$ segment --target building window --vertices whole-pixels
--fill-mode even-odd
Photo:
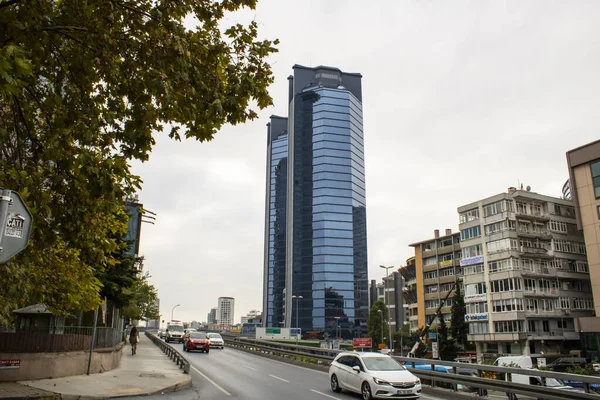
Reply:
[[[558,221],[551,220],[548,224],[548,229],[554,232],[565,233],[565,235],[568,231],[567,223]]]
[[[428,265],[433,265],[437,264],[437,259],[434,255],[434,257],[430,257],[426,258],[423,259],[423,265],[427,266]]]
[[[463,269],[463,274],[466,275],[481,274],[484,272],[484,268],[483,264],[475,264],[477,265],[465,266]]]
[[[477,303],[469,303],[465,305],[466,307],[466,313],[468,314],[472,314],[487,313],[488,311],[488,303],[486,302],[479,302]]]
[[[468,324],[469,328],[469,334],[482,334],[489,333],[489,324],[486,322],[474,322]]]
[[[424,279],[434,279],[438,277],[438,272],[436,271],[432,271],[424,274]]]
[[[481,229],[479,225],[473,227],[462,230],[461,231],[461,241],[464,241],[469,239],[476,238],[481,236]]]
[[[506,332],[522,332],[523,330],[523,321],[518,320],[520,321],[504,321],[496,322],[494,323],[495,331],[495,332],[499,333]]]
[[[471,284],[467,284],[465,287],[465,295],[469,296],[476,295],[485,294],[487,293],[486,284],[485,282],[481,282],[479,283]]]
[[[586,254],[586,250],[585,243],[562,240],[556,239],[552,239],[553,250],[567,253],[580,254]]]
[[[521,291],[521,279],[517,278],[510,278],[506,279],[491,281],[490,284],[491,292],[494,293],[512,291]]]
[[[459,223],[461,224],[479,219],[479,209],[473,209],[459,214]]]
[[[488,263],[489,272],[492,273],[500,272],[519,269],[519,260],[515,258],[509,258],[501,260],[492,261]]]
[[[597,199],[600,198],[600,161],[598,161],[591,164],[591,170],[594,189],[595,198]]]
[[[570,309],[570,298],[566,297],[560,297],[559,300],[559,307],[556,308],[565,309]]]
[[[503,200],[498,202],[487,205],[483,207],[484,215],[484,217],[487,217],[498,214],[507,210],[506,203],[507,202]]]
[[[506,239],[502,239],[495,241],[488,242],[486,243],[488,254],[494,253],[509,250],[509,249],[516,250],[518,249],[518,241],[515,239],[504,238]]]
[[[482,249],[482,245],[481,244],[477,244],[477,245],[467,247],[462,249],[462,258],[467,258],[479,256],[483,255]]]
[[[494,313],[506,312],[523,311],[523,299],[505,299],[503,300],[494,300],[492,303],[492,309]]]

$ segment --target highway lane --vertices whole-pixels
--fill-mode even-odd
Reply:
[[[256,400],[275,399],[298,400],[356,400],[361,399],[360,395],[347,392],[335,393],[331,391],[327,373],[277,361],[229,348],[223,350],[213,349],[208,353],[183,352],[181,343],[171,345],[185,355],[191,365],[190,373],[194,383],[194,388],[186,398],[184,393],[171,395],[175,399],[182,399],[241,400]],[[442,398],[424,394],[421,399],[430,400],[436,400]]]

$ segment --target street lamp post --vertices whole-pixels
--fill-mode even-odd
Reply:
[[[389,347],[391,351],[392,349],[392,341],[391,328],[391,324],[389,323],[391,321],[391,317],[390,308],[386,303],[387,293],[387,282],[388,281],[384,280],[384,303],[388,309],[388,317],[389,321],[388,320],[389,338]],[[394,268],[393,266],[386,266],[380,265],[380,268],[384,268],[386,271],[386,278],[390,276],[389,275],[388,270]]]
[[[384,338],[383,337],[383,315],[382,310],[378,310],[379,316],[380,314],[381,328],[381,340],[383,343]]]
[[[296,299],[296,344],[298,347],[298,331],[297,331],[299,323],[299,310],[298,303],[299,299],[303,299],[303,296],[299,295],[299,296],[294,295],[293,294],[292,299]]]
[[[176,305],[172,308],[171,321],[173,321],[174,315],[173,317],[174,309],[179,306],[181,305],[179,304]]]

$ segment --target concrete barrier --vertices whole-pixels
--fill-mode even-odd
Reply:
[[[20,368],[0,370],[0,382],[6,382],[54,378],[86,374],[89,357],[89,351],[72,351],[70,352],[36,353],[0,353],[0,361],[5,360],[20,360]],[[121,358],[124,343],[121,343],[113,348],[97,349],[93,351],[90,373],[100,373],[111,370],[119,366]]]

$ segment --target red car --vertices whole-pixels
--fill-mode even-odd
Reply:
[[[204,333],[194,332],[190,332],[186,337],[183,344],[183,351],[190,351],[199,350],[204,352],[209,353],[210,347],[209,339]]]

